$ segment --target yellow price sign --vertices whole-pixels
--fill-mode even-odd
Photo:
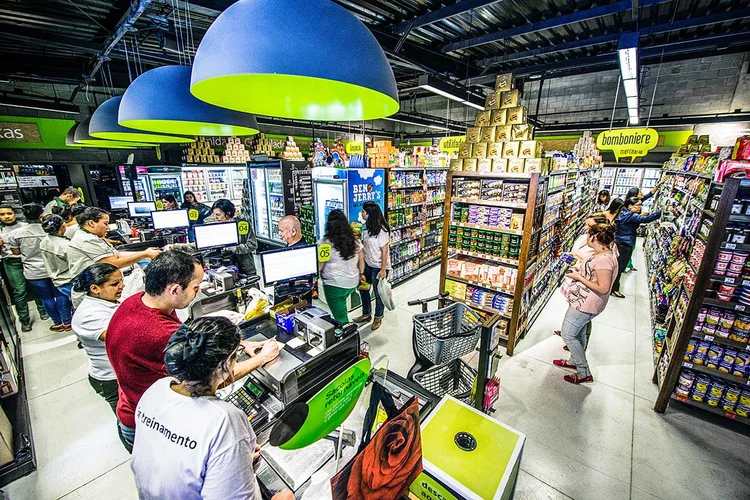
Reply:
[[[655,129],[649,128],[627,128],[604,131],[597,136],[596,143],[598,149],[603,150],[609,150],[613,152],[616,159],[619,162],[620,157],[643,157],[652,149],[658,145],[659,138],[658,133]]]
[[[156,201],[155,204],[157,210],[159,211],[164,210],[164,205],[162,201]]]
[[[446,137],[441,139],[439,143],[439,151],[447,153],[458,152],[462,143],[466,141],[466,136],[455,136],[451,137]]]
[[[318,258],[319,262],[326,262],[330,261],[332,249],[330,244],[323,244],[318,247]]]
[[[240,235],[247,235],[249,232],[249,223],[246,221],[239,221],[238,226],[238,231]]]
[[[190,221],[197,221],[199,218],[199,211],[196,209],[190,209],[188,212],[188,217]]]
[[[364,154],[364,143],[360,142],[356,142],[352,141],[347,143],[345,147],[346,154]]]

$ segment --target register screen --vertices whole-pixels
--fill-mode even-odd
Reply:
[[[282,281],[291,280],[297,278],[317,274],[318,265],[317,258],[317,249],[316,245],[311,245],[302,247],[294,247],[287,250],[267,252],[260,254],[264,280],[266,285]]]
[[[128,209],[128,203],[133,201],[132,197],[128,196],[121,197],[117,196],[118,197],[109,197],[110,207],[113,210],[124,210]]]
[[[155,230],[163,229],[180,228],[189,226],[188,211],[186,210],[172,210],[168,211],[155,211],[151,213],[154,227]]]
[[[149,217],[152,211],[156,211],[156,207],[155,202],[128,202],[127,206],[131,217]]]
[[[234,222],[219,223],[200,225],[194,226],[196,248],[200,250],[209,248],[238,245],[239,241],[238,225],[236,221]]]

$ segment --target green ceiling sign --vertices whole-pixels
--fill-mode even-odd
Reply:
[[[74,120],[27,117],[9,116],[0,115],[0,149],[71,149],[65,142],[66,135],[75,122]]]

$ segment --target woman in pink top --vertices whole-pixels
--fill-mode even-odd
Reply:
[[[585,354],[586,334],[586,327],[593,319],[604,310],[608,301],[614,279],[617,274],[617,260],[612,249],[614,243],[615,229],[613,225],[596,224],[588,230],[588,244],[594,251],[594,255],[581,263],[579,269],[568,272],[566,276],[567,285],[564,290],[569,306],[562,325],[562,337],[571,352],[570,360],[555,359],[554,364],[563,367],[576,369],[577,373],[563,377],[566,381],[576,384],[593,381]]]

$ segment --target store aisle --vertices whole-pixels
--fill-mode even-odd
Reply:
[[[565,356],[561,339],[551,334],[558,328],[567,305],[560,293],[555,294],[513,357],[504,357],[500,364],[501,394],[494,416],[528,435],[516,496],[516,500],[563,499],[676,499],[689,498],[746,498],[750,487],[749,437],[715,425],[690,414],[670,409],[662,416],[651,411],[657,392],[653,385],[648,297],[642,252],[637,250],[635,260],[638,272],[627,274],[623,280],[624,299],[612,298],[608,309],[596,320],[588,356],[596,383],[576,387],[562,380],[566,370],[551,365],[553,359]],[[114,417],[106,404],[87,384],[85,354],[76,348],[74,336],[53,334],[37,320],[33,331],[23,336],[30,402],[39,470],[5,488],[11,499],[137,499],[128,456],[116,437]],[[391,370],[405,375],[413,361],[411,350],[412,314],[419,309],[407,306],[407,300],[437,294],[439,269],[435,268],[394,289],[397,310],[388,312],[380,330],[362,332],[374,356],[389,355]]]

